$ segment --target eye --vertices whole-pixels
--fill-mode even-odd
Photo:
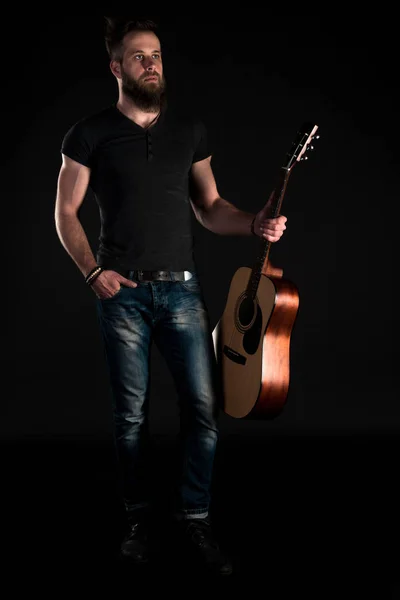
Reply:
[[[135,55],[134,58],[136,60],[141,60],[143,59],[143,55]]]

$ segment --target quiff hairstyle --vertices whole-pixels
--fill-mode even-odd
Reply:
[[[156,23],[150,19],[133,19],[129,17],[104,17],[105,21],[104,34],[105,43],[107,52],[111,60],[122,61],[123,55],[123,40],[125,35],[132,31],[149,31],[158,36],[158,27]]]

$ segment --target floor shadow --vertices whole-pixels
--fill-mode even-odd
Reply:
[[[268,439],[232,437],[221,438],[216,460],[211,515],[222,546],[234,561],[234,574],[217,585],[227,587],[246,586],[250,593],[262,586],[263,595],[273,598],[293,598],[293,592],[320,598],[369,598],[399,600],[395,587],[399,582],[399,512],[398,473],[399,439],[391,436],[272,437]],[[137,571],[118,560],[118,550],[125,524],[120,498],[112,445],[109,440],[65,439],[61,440],[27,440],[4,443],[2,448],[7,468],[5,489],[9,560],[6,573],[16,575],[16,582],[41,590],[84,586],[123,593],[141,585],[147,590],[159,588],[175,591],[189,579],[195,590],[209,584],[207,578],[184,560],[168,534],[167,517],[175,452],[174,439],[156,440],[154,444],[155,503],[160,506],[159,521],[154,523],[155,543],[153,561],[144,571]]]

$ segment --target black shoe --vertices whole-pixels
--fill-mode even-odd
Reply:
[[[146,564],[149,559],[149,543],[147,523],[145,518],[128,519],[128,530],[120,546],[120,554],[121,558],[129,560],[136,564]]]
[[[205,518],[199,519],[189,519],[181,521],[180,524],[187,547],[191,555],[204,567],[211,573],[221,575],[230,575],[233,570],[232,563],[222,552],[219,545],[214,536],[209,519]]]

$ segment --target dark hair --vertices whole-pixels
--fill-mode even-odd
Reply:
[[[104,17],[105,21],[105,30],[104,35],[107,52],[111,60],[116,60],[121,61],[123,56],[123,39],[126,34],[132,31],[150,31],[158,35],[158,26],[152,19],[133,19],[129,17]]]

